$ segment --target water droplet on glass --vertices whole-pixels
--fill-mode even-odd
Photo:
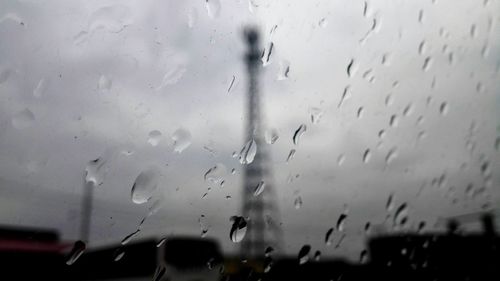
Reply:
[[[191,133],[187,130],[183,128],[179,128],[172,134],[171,138],[174,142],[174,151],[178,153],[181,153],[191,145],[192,138]]]
[[[214,19],[218,17],[220,13],[221,7],[221,5],[220,0],[206,0],[206,8],[208,15],[211,19]]]
[[[394,194],[391,193],[388,198],[386,205],[386,210],[387,212],[391,212],[394,207]]]
[[[217,163],[214,167],[210,168],[204,175],[205,182],[206,181],[208,181],[216,184],[222,182],[227,170],[225,166],[221,163]]]
[[[363,8],[363,17],[366,17],[364,18],[368,17],[368,5],[367,1],[364,1]]]
[[[270,144],[274,144],[277,141],[279,137],[277,130],[273,129],[271,130],[266,130],[264,138],[265,138],[266,143]]]
[[[294,149],[290,150],[290,151],[286,160],[287,163],[292,160],[295,154],[296,150]]]
[[[125,253],[124,249],[120,247],[120,248],[117,249],[113,254],[113,260],[116,262],[121,260],[125,254]]]
[[[363,107],[359,107],[357,111],[357,117],[358,119],[362,118],[363,113],[364,109]]]
[[[425,53],[427,44],[426,43],[425,39],[424,41],[421,41],[420,45],[419,43],[418,51],[419,55],[423,55]]]
[[[364,163],[368,163],[371,157],[371,153],[370,149],[366,149],[364,153],[363,154],[363,161]]]
[[[182,63],[178,63],[176,64],[168,65],[168,69],[164,75],[160,84],[157,88],[157,90],[160,90],[170,85],[176,84],[183,76],[186,71],[186,66]]]
[[[372,223],[368,222],[365,224],[364,231],[365,231],[365,235],[369,235],[371,231],[371,224]]]
[[[161,239],[160,240],[156,245],[156,247],[161,247],[165,242],[167,238],[165,237]]]
[[[346,213],[342,213],[339,217],[336,224],[336,229],[341,232],[343,231],[345,226],[345,222],[347,218],[347,214]]]
[[[266,186],[264,181],[260,181],[257,185],[254,190],[254,196],[258,196],[259,195],[264,191],[265,187]]]
[[[392,55],[388,53],[384,53],[386,54],[383,54],[381,63],[385,66],[390,66],[391,64],[392,59]]]
[[[27,108],[23,110],[16,113],[12,118],[12,125],[14,128],[19,130],[26,129],[32,126],[35,120],[35,116],[32,111]]]
[[[36,87],[33,91],[33,96],[37,98],[41,98],[46,90],[48,85],[47,81],[45,78],[41,78],[43,79],[40,79]]]
[[[476,36],[476,31],[477,29],[475,24],[472,24],[470,28],[470,34],[471,38],[475,38]]]
[[[302,205],[302,199],[299,195],[298,197],[296,197],[294,201],[294,205],[295,209],[300,209]]]
[[[423,64],[422,68],[424,71],[428,71],[430,68],[432,64],[432,58],[430,57],[426,57]]]
[[[248,164],[252,163],[254,159],[257,152],[257,146],[256,142],[252,139],[251,139],[244,145],[239,154],[239,162],[242,164]]]
[[[320,121],[323,115],[323,113],[321,109],[316,107],[313,107],[309,109],[309,111],[311,119],[311,123],[316,124]]]
[[[152,198],[153,194],[157,187],[160,174],[160,170],[156,167],[150,167],[139,174],[136,179],[132,187],[131,192],[131,197],[132,201],[136,204],[142,204],[148,202]]]
[[[124,238],[122,239],[121,243],[122,245],[126,245],[128,243],[136,236],[140,233],[140,229],[137,229],[137,230],[131,233]]]
[[[281,60],[279,64],[279,71],[277,76],[277,80],[280,81],[285,80],[289,78],[290,66],[290,62],[286,60]]]
[[[328,22],[326,18],[323,18],[319,20],[318,25],[319,27],[324,28],[328,25]]]
[[[387,154],[385,159],[386,165],[389,165],[397,156],[397,147],[392,147],[394,148],[391,148]]]
[[[333,243],[333,236],[334,228],[330,228],[326,233],[325,238],[325,243],[328,247],[329,246]]]
[[[161,266],[157,266],[153,277],[153,281],[159,281],[163,280],[163,276],[164,276],[166,272],[166,268],[165,267],[160,265]]]
[[[347,70],[348,77],[350,77],[354,76],[357,71],[358,67],[354,59],[351,59],[348,64],[347,67],[346,72]]]
[[[411,115],[412,111],[412,107],[413,107],[412,103],[410,103],[404,108],[403,112],[403,116],[405,116],[406,117]]]
[[[393,104],[394,100],[393,96],[390,92],[389,95],[388,93],[385,99],[385,105],[387,106],[391,106]]]
[[[298,143],[300,138],[306,130],[307,128],[305,124],[301,124],[297,130],[295,132],[293,136],[293,142],[296,146]]]
[[[264,259],[264,273],[268,273],[271,269],[273,264],[273,260],[270,256],[266,256]]]
[[[343,165],[343,164],[345,161],[345,156],[344,154],[340,154],[337,159],[337,163],[339,166]]]
[[[408,219],[408,207],[406,203],[402,203],[397,209],[394,216],[394,225],[396,226],[405,225]]]
[[[110,90],[112,86],[112,80],[108,77],[104,75],[101,75],[98,82],[98,87],[99,91],[104,92],[106,92]]]
[[[272,42],[270,42],[264,50],[262,54],[262,59],[263,66],[267,66],[267,65],[271,64],[271,57],[273,53],[274,43]]]
[[[153,146],[157,146],[161,140],[162,134],[161,132],[157,130],[153,130],[148,134],[148,138],[147,142],[151,145]]]
[[[314,255],[314,261],[318,262],[319,260],[320,262],[321,256],[321,251],[317,250]]]
[[[360,254],[360,263],[362,264],[366,263],[367,259],[367,252],[366,250],[362,250]]]
[[[267,257],[272,256],[270,255],[274,252],[274,248],[270,246],[266,247],[264,254],[266,258]]]
[[[346,100],[350,98],[351,96],[350,86],[349,85],[345,87],[342,94],[341,98],[338,105],[338,108],[340,108],[345,101]]]
[[[392,127],[397,127],[398,123],[398,119],[397,115],[393,115],[390,117],[389,124]]]
[[[228,87],[227,92],[229,93],[233,87],[234,83],[235,83],[236,77],[233,75],[229,86]]]
[[[418,17],[418,21],[419,23],[423,23],[424,13],[425,12],[421,9],[420,11],[419,9]]]
[[[442,102],[444,103],[441,103],[439,110],[441,115],[445,116],[446,114],[447,116],[448,110],[448,104],[446,102]]]
[[[108,158],[107,156],[103,156],[96,159],[89,161],[85,169],[85,180],[87,184],[91,184],[94,186],[99,186],[103,184],[105,173],[106,175],[107,169],[107,162]]]
[[[309,245],[304,245],[300,250],[298,256],[299,264],[301,265],[307,263],[309,260],[309,253],[311,249],[311,246]]]
[[[73,247],[68,256],[68,258],[66,262],[67,265],[71,265],[75,263],[81,255],[82,255],[86,248],[86,243],[80,240],[79,240],[74,243]]]
[[[195,8],[191,8],[188,14],[188,17],[187,24],[189,28],[193,28],[195,26],[198,19],[198,13],[196,9]]]
[[[247,223],[245,219],[243,217],[239,216],[234,216],[230,218],[233,223],[231,227],[230,234],[230,238],[232,242],[237,243],[241,242],[245,236],[247,229]]]

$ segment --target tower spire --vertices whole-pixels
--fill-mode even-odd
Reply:
[[[242,212],[244,217],[248,218],[248,227],[245,239],[242,241],[241,250],[241,255],[248,258],[255,258],[263,255],[266,247],[272,247],[276,250],[281,249],[281,230],[279,224],[279,211],[275,202],[276,195],[274,189],[272,175],[272,169],[266,143],[264,142],[263,133],[263,128],[261,116],[261,103],[259,91],[258,77],[261,66],[260,60],[261,52],[259,48],[259,34],[255,28],[247,28],[244,33],[248,49],[245,59],[248,75],[248,87],[246,121],[246,142],[254,140],[257,148],[257,151],[253,161],[245,166],[244,174]],[[260,193],[255,192],[257,186],[264,184],[264,190]]]

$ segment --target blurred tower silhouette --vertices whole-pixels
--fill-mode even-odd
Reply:
[[[262,66],[260,61],[261,51],[259,48],[259,34],[255,28],[247,28],[244,33],[248,49],[245,59],[248,73],[248,81],[246,138],[246,142],[254,140],[256,145],[257,151],[253,161],[249,164],[245,165],[242,210],[243,216],[249,219],[246,235],[241,244],[241,256],[248,258],[253,258],[262,257],[266,248],[270,246],[276,251],[280,251],[282,236],[281,229],[279,223],[279,211],[275,201],[276,196],[272,181],[272,168],[270,164],[270,157],[267,150],[268,145],[264,142],[259,90],[258,79],[259,70]],[[263,192],[255,196],[256,187],[263,181],[265,185]]]

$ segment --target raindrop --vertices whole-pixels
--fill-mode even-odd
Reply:
[[[81,255],[82,255],[86,248],[86,246],[85,242],[79,240],[75,242],[71,251],[70,250],[69,256],[66,262],[67,265],[71,265],[75,263]]]
[[[171,138],[174,142],[174,151],[178,153],[181,153],[187,148],[191,145],[192,137],[191,133],[187,130],[183,128],[179,128],[172,134]]]
[[[85,169],[85,180],[87,184],[91,184],[94,186],[98,186],[102,185],[104,180],[104,176],[107,171],[107,167],[106,165],[107,161],[107,157],[103,156],[98,158],[94,160],[89,161]]]
[[[397,209],[394,216],[394,222],[395,226],[403,225],[407,222],[408,218],[408,208],[406,203],[402,203]]]
[[[302,199],[299,195],[298,197],[296,197],[294,201],[294,205],[295,209],[300,209],[303,203],[302,204]]]
[[[427,45],[425,40],[423,40],[419,45],[418,49],[418,53],[421,55],[423,55],[425,53]]]
[[[422,222],[419,222],[417,229],[417,233],[422,233],[422,232],[426,225],[425,221],[420,221]]]
[[[381,63],[385,66],[390,66],[392,59],[392,58],[391,54],[387,53],[386,53],[384,54],[383,54]]]
[[[364,231],[365,231],[365,235],[369,235],[371,231],[371,224],[372,223],[368,222],[365,224]]]
[[[360,254],[360,263],[362,264],[366,263],[367,259],[367,252],[366,250],[362,250]]]
[[[239,162],[242,164],[248,164],[252,163],[254,159],[257,152],[257,146],[256,142],[252,139],[251,139],[244,145],[239,154]]]
[[[321,252],[318,250],[317,250],[314,255],[314,261],[318,261],[316,262],[320,261],[321,257]]]
[[[228,94],[230,92],[234,84],[236,78],[233,74],[232,79],[229,86],[227,90]]]
[[[488,57],[490,50],[490,48],[487,42],[482,48],[481,50],[481,54],[483,58],[487,58]]]
[[[394,207],[394,195],[395,194],[391,193],[388,198],[386,205],[386,210],[387,212],[391,212]]]
[[[397,147],[392,147],[394,148],[391,148],[387,154],[385,159],[386,165],[389,165],[397,156]]]
[[[261,194],[264,190],[266,185],[264,181],[260,181],[257,185],[254,190],[254,196],[257,196]]]
[[[453,65],[454,63],[454,53],[452,52],[451,51],[448,55],[448,60],[450,65]]]
[[[153,194],[157,187],[160,174],[158,167],[150,167],[139,174],[135,180],[131,190],[131,197],[132,201],[136,204],[142,204],[148,202],[152,198]]]
[[[404,108],[403,112],[403,116],[407,117],[408,116],[412,113],[412,103],[410,103]]]
[[[203,215],[202,214],[198,220],[200,226],[201,234],[201,238],[207,237],[206,236],[209,230],[205,223],[205,216]]]
[[[113,254],[113,260],[116,262],[121,260],[125,254],[125,252],[123,248],[121,247],[117,249]]]
[[[301,124],[297,130],[295,132],[293,136],[293,142],[296,146],[298,143],[300,138],[306,130],[307,128],[305,124]]]
[[[432,64],[432,58],[430,57],[426,57],[423,64],[422,68],[424,71],[428,71],[430,68]]]
[[[167,238],[165,237],[161,239],[156,245],[156,247],[161,247],[165,242]]]
[[[344,154],[340,154],[337,159],[337,163],[339,166],[343,165],[343,164],[345,161],[345,156]]]
[[[345,226],[345,222],[347,218],[347,214],[346,213],[342,213],[339,217],[337,221],[336,228],[337,230],[341,232],[343,231]]]
[[[124,238],[123,239],[121,242],[122,245],[126,245],[128,243],[136,236],[140,233],[140,229],[137,229],[137,230],[131,233]]]
[[[262,54],[262,58],[263,66],[266,66],[270,64],[271,62],[271,56],[273,53],[274,44],[275,43],[271,42],[269,44],[263,52]]]
[[[392,115],[390,118],[389,125],[392,127],[397,127],[398,123],[398,119],[397,115]]]
[[[233,223],[230,232],[230,238],[232,242],[237,243],[241,242],[245,236],[247,228],[247,223],[243,217],[239,216],[234,216],[230,218]]]
[[[266,257],[272,256],[270,255],[274,252],[274,248],[270,246],[268,246],[265,250],[264,254],[265,256]]]
[[[357,111],[357,117],[358,119],[362,118],[363,113],[364,109],[363,107],[359,107]]]
[[[301,265],[307,263],[309,260],[309,253],[311,249],[311,246],[309,245],[304,245],[300,250],[298,256],[299,264]]]
[[[222,182],[227,170],[225,166],[221,163],[217,163],[217,164],[208,170],[207,171],[204,175],[204,180],[215,184]]]
[[[348,64],[347,67],[346,72],[347,70],[348,77],[350,77],[354,76],[357,71],[358,67],[358,65],[356,64],[354,59],[352,58]]]
[[[368,5],[367,1],[364,1],[363,10],[363,16],[366,18],[368,15]]]
[[[33,125],[33,124],[35,120],[35,116],[32,111],[27,108],[25,108],[25,109],[16,113],[12,118],[12,126],[16,129],[23,130],[21,129],[26,129]]]
[[[385,105],[387,106],[391,106],[393,104],[394,100],[393,96],[390,92],[389,95],[388,93],[385,99]]]
[[[477,29],[475,24],[472,24],[470,28],[470,34],[471,38],[475,38],[476,36],[476,29]]]
[[[326,233],[325,238],[325,243],[328,247],[329,246],[333,243],[333,236],[334,228],[330,228]]]
[[[211,19],[214,19],[218,17],[220,13],[221,7],[221,5],[220,0],[206,0],[206,8],[208,15]]]
[[[153,278],[153,281],[158,281],[162,280],[166,272],[166,268],[163,266],[158,266],[155,271]]]
[[[281,60],[279,64],[279,71],[277,76],[277,80],[280,81],[285,80],[289,78],[290,66],[290,62],[286,60]]]
[[[350,86],[349,85],[345,87],[342,95],[338,105],[338,108],[342,107],[341,106],[345,101],[346,100],[350,98],[351,96]]]
[[[264,273],[266,273],[270,271],[271,269],[273,264],[273,260],[270,256],[266,256],[264,259]]]
[[[43,79],[40,79],[36,87],[33,91],[33,96],[37,98],[41,98],[46,90],[48,85],[47,81],[45,78],[41,78]]]
[[[323,18],[319,20],[318,25],[319,27],[324,28],[328,25],[328,22],[326,18]]]
[[[183,76],[186,71],[187,70],[185,65],[181,63],[178,64],[172,65],[171,65],[164,75],[160,84],[157,88],[157,90],[160,90],[166,87],[166,86],[176,84]]]
[[[385,129],[384,131],[383,129],[379,131],[378,136],[380,139],[383,139],[386,135]]]
[[[295,149],[291,149],[286,160],[287,163],[293,159],[296,151]]]
[[[323,113],[321,109],[316,107],[313,107],[309,109],[309,111],[311,119],[311,123],[316,124],[318,124],[320,121],[323,115]]]
[[[448,104],[446,102],[442,102],[444,103],[441,103],[439,110],[441,115],[446,116],[448,112]]]
[[[148,134],[148,138],[147,142],[152,146],[157,146],[161,140],[162,134],[161,132],[157,130],[153,130]]]
[[[270,144],[274,144],[277,141],[279,137],[277,130],[273,129],[271,130],[266,130],[264,138],[265,138],[266,143]]]
[[[98,82],[98,89],[102,92],[106,92],[110,90],[112,86],[112,80],[108,77],[104,75],[101,75]]]
[[[371,157],[371,153],[370,149],[366,149],[363,155],[363,161],[364,163],[368,163]]]
[[[425,12],[421,9],[420,11],[419,9],[418,19],[419,23],[423,23],[424,13]]]

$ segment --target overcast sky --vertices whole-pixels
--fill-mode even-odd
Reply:
[[[407,1],[265,1],[261,0],[119,1],[8,0],[0,2],[0,223],[58,228],[65,240],[78,239],[78,220],[85,168],[91,159],[106,158],[102,184],[96,189],[91,245],[115,243],[135,230],[154,200],[138,205],[131,201],[131,188],[138,174],[152,166],[160,169],[159,187],[153,199],[161,199],[162,208],[146,221],[138,238],[171,234],[200,235],[200,216],[209,236],[219,240],[227,252],[238,247],[229,240],[230,217],[240,214],[240,196],[243,165],[232,154],[244,145],[246,76],[242,58],[245,52],[241,31],[248,23],[261,29],[262,49],[273,42],[273,51],[260,76],[266,126],[276,131],[280,138],[269,147],[287,253],[295,254],[306,243],[328,255],[356,258],[364,246],[364,223],[382,224],[389,213],[385,207],[388,196],[394,194],[396,207],[405,202],[409,205],[410,226],[424,219],[430,228],[438,218],[478,211],[484,205],[497,206],[500,202],[500,160],[498,147],[500,134],[500,1],[445,0]],[[344,242],[338,250],[324,244],[324,235],[346,208],[348,213]],[[218,164],[226,168],[223,186],[204,180],[205,172]],[[190,134],[190,145],[179,154],[171,136],[179,129]],[[302,123],[308,127],[297,146],[292,143],[293,133]],[[155,130],[161,132],[160,140],[148,140],[149,133]],[[290,149],[296,149],[295,157],[286,163]],[[282,69],[289,64],[290,70],[285,80]],[[293,204],[299,196],[303,202],[299,209]],[[311,123],[311,113],[321,119]],[[347,86],[347,98],[340,102]],[[369,150],[366,164],[362,156]]]

